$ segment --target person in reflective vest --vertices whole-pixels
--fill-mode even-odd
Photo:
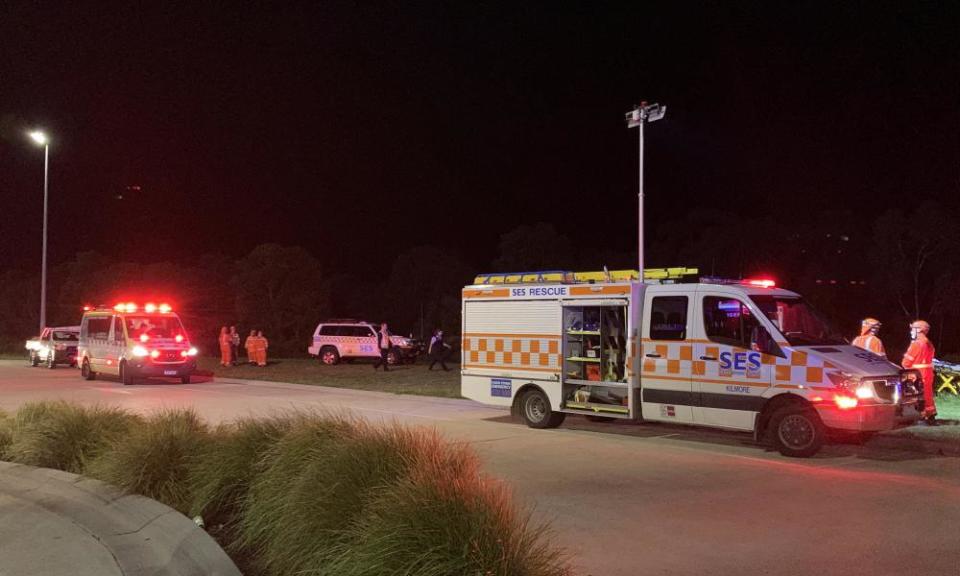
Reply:
[[[256,364],[256,330],[251,330],[249,336],[245,339],[244,346],[246,351],[249,364],[254,365]]]
[[[903,356],[902,367],[908,369],[915,369],[919,371],[922,379],[924,403],[923,417],[928,423],[933,424],[937,413],[934,397],[934,375],[933,362],[935,350],[928,337],[930,329],[930,324],[922,320],[917,320],[910,325],[910,333],[912,341],[907,351]]]
[[[862,321],[860,335],[852,341],[852,345],[874,353],[885,358],[886,354],[883,344],[878,335],[881,324],[879,321],[873,318],[867,318]]]
[[[221,366],[225,367],[231,365],[231,353],[232,339],[226,326],[222,326],[219,337],[219,346],[221,353]]]
[[[262,331],[257,331],[256,347],[257,365],[262,367],[267,365],[267,357],[268,341],[264,336]]]

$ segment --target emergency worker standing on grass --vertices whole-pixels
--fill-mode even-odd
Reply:
[[[388,371],[388,356],[391,346],[390,333],[389,333],[387,323],[382,323],[378,338],[378,344],[380,352],[380,357],[373,366],[375,371],[382,364],[384,372]]]
[[[257,353],[257,365],[261,367],[267,366],[267,351],[269,343],[262,331],[257,331],[256,347]]]
[[[239,359],[239,352],[240,338],[239,334],[236,329],[236,326],[231,326],[229,330],[231,338],[231,361],[232,365],[237,366]]]
[[[922,415],[929,425],[935,424],[937,411],[934,398],[934,375],[933,362],[935,350],[928,338],[930,326],[926,321],[918,320],[910,324],[910,333],[912,341],[902,360],[902,367],[908,369],[915,369],[920,372],[923,386],[924,410]]]
[[[885,358],[887,358],[883,344],[878,335],[881,324],[879,321],[873,318],[867,318],[862,321],[860,335],[852,341],[852,345],[874,353]]]
[[[244,346],[246,351],[249,364],[256,365],[256,330],[251,330],[249,336],[245,339]]]
[[[439,363],[444,371],[449,371],[449,368],[445,365],[445,360],[451,347],[443,341],[443,330],[436,329],[429,345],[428,354],[431,360],[428,370],[432,370],[435,364]]]
[[[226,367],[230,365],[231,361],[231,352],[232,340],[227,327],[223,326],[221,329],[219,337],[219,346],[221,354],[221,366]]]

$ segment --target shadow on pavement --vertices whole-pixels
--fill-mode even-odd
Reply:
[[[600,422],[593,422],[582,416],[568,415],[561,427],[565,429],[642,438],[663,438],[707,445],[750,447],[756,449],[760,453],[776,453],[775,449],[768,445],[755,443],[751,433],[720,430],[655,422],[626,422],[622,421]],[[870,440],[864,441],[854,436],[840,436],[831,439],[811,460],[826,460],[855,457],[867,460],[888,461],[909,461],[951,457],[906,449],[902,449],[872,445]],[[487,421],[525,426],[519,420],[508,415],[485,419]]]

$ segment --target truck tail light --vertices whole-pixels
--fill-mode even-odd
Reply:
[[[849,410],[853,409],[857,407],[859,402],[857,398],[838,394],[839,395],[835,395],[834,400],[838,408],[842,410]]]

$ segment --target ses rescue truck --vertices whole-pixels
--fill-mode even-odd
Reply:
[[[921,417],[916,407],[920,396],[915,371],[904,371],[886,359],[848,344],[798,293],[776,288],[772,280],[731,280],[696,278],[697,269],[646,270],[641,282],[636,271],[598,272],[545,272],[482,275],[462,291],[462,395],[481,403],[509,407],[533,428],[558,427],[567,414],[581,414],[596,418],[659,421],[751,431],[757,440],[769,438],[783,455],[803,457],[817,453],[830,429],[869,433],[888,429]]]
[[[99,374],[118,376],[124,385],[134,384],[134,378],[155,376],[179,378],[182,383],[189,383],[192,375],[196,370],[197,349],[191,345],[178,316],[174,313],[169,305],[148,303],[141,307],[134,303],[118,303],[113,309],[108,307],[86,308],[81,322],[77,361],[84,379],[93,380]]]

